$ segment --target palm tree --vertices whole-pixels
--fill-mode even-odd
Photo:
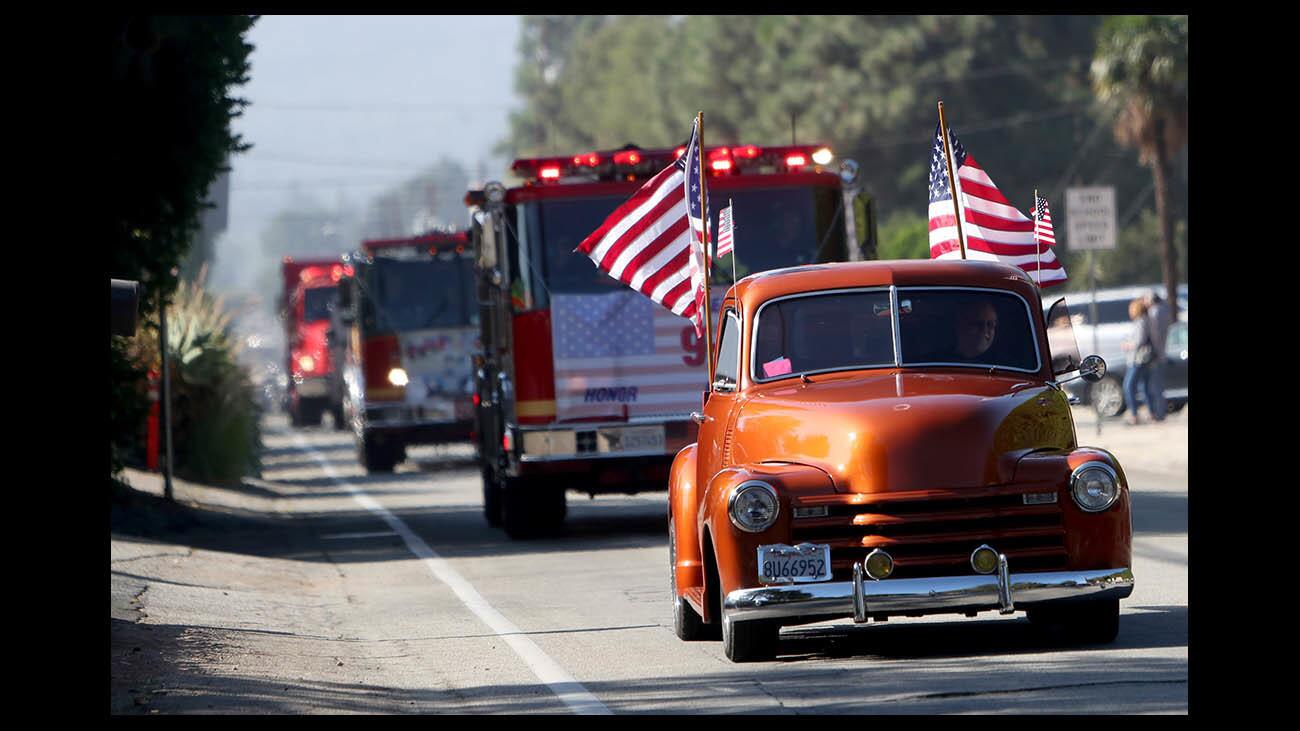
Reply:
[[[1166,300],[1173,309],[1177,307],[1177,258],[1174,250],[1172,213],[1169,200],[1173,159],[1188,142],[1187,58],[1187,16],[1116,16],[1103,23],[1091,70],[1094,89],[1100,103],[1118,106],[1114,132],[1119,144],[1139,149],[1141,161],[1152,168],[1162,248],[1163,277],[1167,292]]]

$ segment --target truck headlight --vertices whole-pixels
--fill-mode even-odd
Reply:
[[[304,371],[312,371],[315,367],[315,361],[313,357],[309,355],[303,355],[299,357],[299,366]]]
[[[408,384],[409,380],[406,372],[403,368],[397,367],[390,370],[388,374],[388,379],[391,384],[395,386],[404,386]]]
[[[779,512],[779,502],[775,491],[769,484],[759,481],[750,481],[741,484],[732,492],[729,502],[729,515],[732,523],[738,528],[747,532],[760,532],[770,527],[775,521]]]
[[[1119,497],[1119,485],[1117,475],[1109,465],[1094,461],[1082,465],[1074,470],[1071,476],[1071,493],[1077,505],[1086,512],[1098,512],[1108,509]]]

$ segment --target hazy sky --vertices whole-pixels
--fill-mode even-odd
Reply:
[[[260,235],[270,218],[296,194],[310,196],[331,208],[341,200],[361,208],[371,197],[447,155],[461,161],[473,178],[478,161],[486,162],[488,177],[502,177],[505,161],[491,156],[490,148],[505,134],[507,110],[516,105],[512,83],[519,24],[518,16],[262,16],[247,36],[252,45],[250,82],[235,91],[251,103],[233,126],[254,148],[232,160],[229,228],[217,241],[215,278],[229,281],[240,260],[260,248]]]

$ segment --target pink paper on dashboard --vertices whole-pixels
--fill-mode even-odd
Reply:
[[[763,368],[765,376],[770,377],[791,373],[792,368],[791,361],[787,358],[778,358],[778,359],[764,363]]]

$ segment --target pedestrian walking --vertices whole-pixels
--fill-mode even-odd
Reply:
[[[1147,404],[1154,421],[1163,421],[1167,413],[1167,407],[1164,395],[1165,346],[1172,321],[1172,308],[1161,297],[1158,290],[1153,290],[1147,297],[1147,316],[1151,343],[1155,351],[1153,359],[1149,363],[1146,381]]]
[[[1129,315],[1133,325],[1133,331],[1122,347],[1126,352],[1126,370],[1123,386],[1124,396],[1128,412],[1127,423],[1135,425],[1141,423],[1138,412],[1139,400],[1139,387],[1145,392],[1148,384],[1151,363],[1155,356],[1155,350],[1151,341],[1151,330],[1146,297],[1138,297],[1129,303]]]

